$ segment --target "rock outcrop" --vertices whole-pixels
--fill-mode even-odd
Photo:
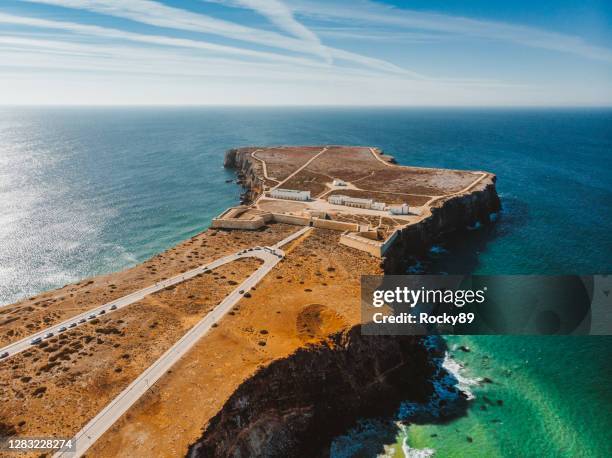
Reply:
[[[261,175],[255,168],[256,161],[250,160],[250,154],[247,153],[254,148],[239,148],[226,151],[224,159],[224,167],[236,169],[239,183],[245,191],[241,196],[241,204],[247,204],[255,200],[259,194],[263,193],[263,183]]]
[[[309,457],[326,455],[331,439],[353,425],[357,418],[392,414],[402,400],[426,402],[433,393],[433,378],[436,373],[436,367],[422,337],[362,336],[358,325],[350,330],[333,335],[319,344],[305,347],[283,359],[275,361],[255,374],[241,385],[207,426],[201,439],[190,446],[188,457]]]
[[[444,239],[445,235],[479,225],[487,225],[491,223],[491,215],[500,211],[501,207],[500,200],[496,191],[496,175],[489,174],[469,192],[452,197],[441,199],[431,207],[430,215],[419,222],[401,229],[400,235],[395,240],[393,244],[387,251],[383,260],[385,274],[405,274],[405,261],[408,257],[425,253],[436,242]]]

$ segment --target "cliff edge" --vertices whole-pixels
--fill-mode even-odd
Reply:
[[[425,403],[433,393],[433,379],[436,369],[421,337],[362,336],[358,325],[345,332],[335,334],[319,344],[301,348],[288,357],[274,362],[245,381],[208,425],[201,439],[190,446],[188,457],[247,457],[260,456],[275,457],[326,456],[331,439],[353,425],[356,418],[391,415],[402,400]]]

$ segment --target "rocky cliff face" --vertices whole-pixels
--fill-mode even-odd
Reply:
[[[210,421],[201,439],[191,446],[188,453],[189,457],[302,457],[325,456],[331,439],[351,426],[357,418],[393,414],[401,400],[424,402],[433,394],[433,380],[436,368],[422,337],[362,336],[358,326],[348,331],[334,335],[322,343],[300,349],[290,356],[274,362],[245,381],[226,403],[219,413]]]
[[[434,383],[441,374],[439,363],[443,349],[432,349],[423,338],[404,336],[362,336],[358,326],[348,331],[331,336],[324,342],[301,349],[284,359],[275,361],[243,383],[206,427],[201,439],[190,446],[189,457],[297,457],[326,456],[331,438],[346,431],[359,418],[393,414],[401,401],[427,402],[434,391]],[[478,224],[488,224],[492,213],[499,211],[500,203],[495,187],[495,175],[487,175],[471,192],[438,201],[431,209],[431,214],[419,223],[404,229],[383,260],[385,274],[404,273],[403,259],[411,255],[421,253],[446,234]],[[248,199],[254,199],[263,189],[256,168],[246,151],[238,149],[227,151],[224,166],[237,168],[240,182],[247,192]]]
[[[239,148],[226,151],[224,159],[224,167],[229,168],[233,168],[237,170],[238,179],[238,183],[242,186],[245,191],[241,197],[241,203],[247,204],[255,200],[257,196],[263,192],[263,184],[260,178],[261,174],[255,169],[255,165],[249,153],[250,148]]]
[[[444,238],[445,235],[471,227],[490,224],[491,215],[500,211],[501,205],[495,186],[496,178],[494,174],[489,174],[471,192],[439,201],[431,208],[431,214],[422,221],[402,229],[400,235],[386,252],[383,262],[385,274],[405,274],[405,260],[408,256],[425,253],[432,244]]]
[[[383,263],[385,274],[401,274],[405,272],[404,260],[409,256],[425,252],[432,244],[441,239],[447,234],[480,224],[485,225],[490,223],[490,215],[500,211],[501,205],[496,189],[496,175],[488,174],[475,188],[464,194],[438,201],[431,209],[431,214],[421,222],[403,229],[400,235],[391,248],[387,250]],[[236,168],[239,177],[239,181],[245,190],[245,202],[254,200],[263,190],[262,184],[247,148],[227,150],[224,161],[224,167]],[[382,156],[389,159],[391,156]]]

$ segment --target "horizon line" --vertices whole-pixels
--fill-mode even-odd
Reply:
[[[162,104],[50,104],[33,104],[28,103],[20,104],[4,104],[0,103],[0,108],[395,108],[399,109],[414,108],[432,108],[430,109],[446,108],[493,109],[497,108],[514,109],[612,109],[612,104],[606,105],[575,104],[541,105],[498,105],[494,104],[486,105],[466,105],[456,104],[444,105],[440,104],[424,105],[406,105],[394,104],[390,105],[380,104],[365,104],[361,105],[355,104]]]

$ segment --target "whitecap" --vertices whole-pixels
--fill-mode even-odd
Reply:
[[[479,384],[478,380],[467,377],[463,372],[464,367],[447,353],[446,354],[443,361],[442,366],[447,371],[457,380],[456,387],[465,394],[467,400],[473,400],[475,397],[470,388]]]
[[[418,449],[410,447],[408,443],[408,428],[404,425],[399,424],[400,428],[404,436],[402,443],[402,451],[405,458],[427,458],[431,457],[435,455],[435,449],[428,448],[422,449]]]

